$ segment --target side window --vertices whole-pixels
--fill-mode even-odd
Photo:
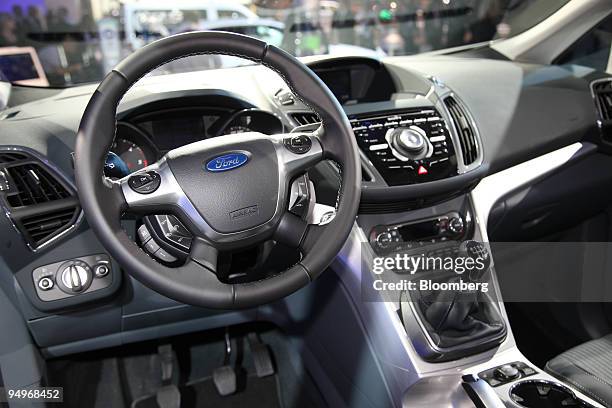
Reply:
[[[218,18],[221,19],[233,19],[246,18],[246,16],[242,13],[238,11],[232,10],[223,9],[219,9],[218,12]]]
[[[555,62],[557,64],[574,64],[589,67],[601,71],[607,71],[610,61],[610,54],[612,43],[612,16],[608,16],[605,20],[598,25],[576,42],[569,47]]]

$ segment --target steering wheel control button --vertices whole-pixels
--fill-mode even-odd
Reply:
[[[101,278],[107,276],[110,271],[109,266],[103,263],[97,265],[94,270],[94,273],[97,278]]]
[[[287,149],[296,154],[302,154],[306,153],[311,150],[312,144],[312,140],[308,136],[302,135],[298,135],[300,136],[296,136],[284,139],[284,144]]]
[[[177,261],[178,259],[166,251],[164,249],[160,248],[153,255],[154,257],[163,262],[168,263],[173,263]]]
[[[148,194],[152,193],[158,189],[161,183],[161,178],[159,174],[153,171],[148,172],[131,176],[128,180],[128,184],[132,190],[138,193],[143,194]]]
[[[308,176],[305,174],[294,180],[291,187],[290,196],[289,211],[298,216],[304,218],[308,215],[311,205],[311,183]]]
[[[150,239],[144,246],[145,250],[150,254],[154,254],[156,251],[160,249],[160,246],[156,243],[154,239]]]
[[[160,238],[164,239],[166,243],[184,252],[188,252],[190,249],[193,237],[189,231],[177,217],[172,215],[156,215],[154,220],[157,224],[161,233]]]
[[[87,289],[92,282],[93,274],[88,264],[82,261],[76,260],[64,263],[59,269],[57,275],[56,281],[57,280],[61,289],[69,293],[80,293]]]
[[[139,227],[137,232],[140,239],[143,244],[145,244],[151,239],[151,235],[146,225],[145,226],[144,224]]]
[[[54,287],[54,283],[52,279],[49,277],[42,277],[38,282],[38,286],[41,290],[46,291],[50,290]]]

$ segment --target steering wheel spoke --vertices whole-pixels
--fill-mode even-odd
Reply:
[[[213,274],[217,273],[219,251],[212,245],[200,237],[194,237],[191,245],[189,257],[191,262],[194,262]]]
[[[323,148],[320,140],[316,132],[310,132],[304,133],[300,132],[296,133],[285,134],[276,136],[280,142],[278,147],[279,165],[279,169],[290,179],[306,171],[318,163],[323,160]]]

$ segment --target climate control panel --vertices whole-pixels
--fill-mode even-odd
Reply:
[[[429,108],[383,114],[376,116],[359,116],[351,117],[350,121],[359,146],[381,175],[389,186],[405,185],[437,180],[452,176],[457,174],[457,163],[455,151],[449,132],[444,121],[435,108]]]
[[[404,248],[452,240],[461,240],[465,238],[470,226],[470,216],[462,214],[458,212],[451,212],[443,215],[411,222],[391,225],[380,225],[376,226],[371,230],[369,239],[372,246],[378,250],[382,250],[396,248],[400,245]]]
[[[96,254],[58,262],[38,267],[32,273],[33,281],[38,297],[43,301],[52,301],[87,293],[102,289],[110,286],[113,280],[111,263],[108,255],[104,254]]]

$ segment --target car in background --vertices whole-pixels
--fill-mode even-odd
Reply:
[[[155,40],[174,34],[202,29],[204,24],[218,20],[229,21],[233,20],[258,19],[257,15],[246,7],[238,3],[213,0],[208,1],[188,0],[180,0],[169,3],[152,0],[125,2],[123,6],[124,24],[126,42],[135,50]]]
[[[212,21],[203,24],[201,28],[205,30],[224,31],[251,36],[283,49],[291,48],[292,34],[296,32],[296,27],[292,25],[288,26],[281,22],[270,19],[254,18],[256,19],[227,19]],[[326,50],[325,54],[337,56],[357,56],[375,58],[380,58],[386,56],[385,52],[379,48],[375,50],[350,44],[334,44],[330,43],[326,45]],[[245,64],[242,60],[236,57],[224,56],[220,56],[221,67],[231,67]]]

